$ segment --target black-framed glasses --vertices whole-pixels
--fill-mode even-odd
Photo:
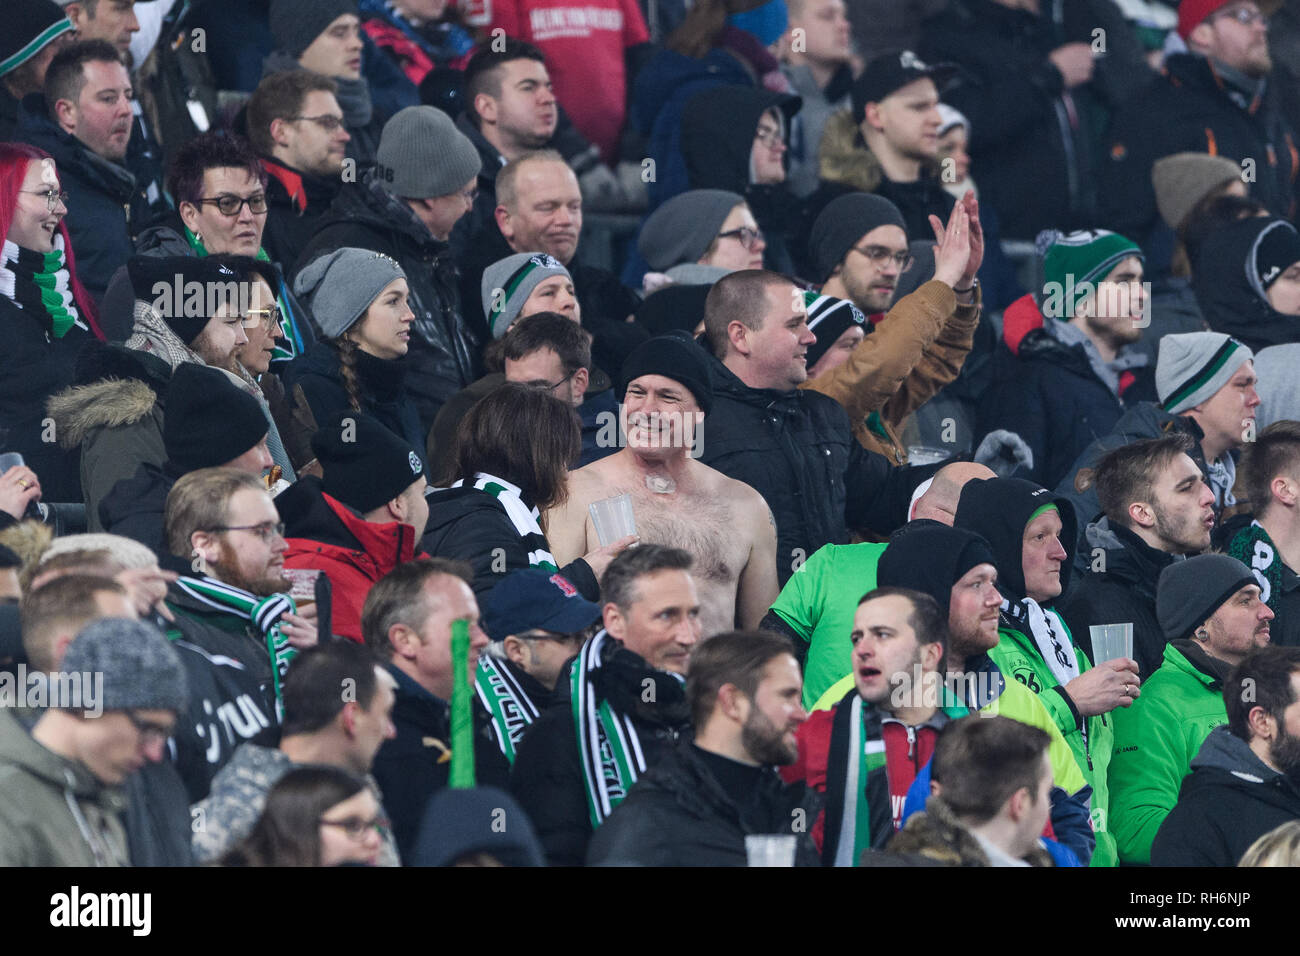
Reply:
[[[851,248],[866,257],[873,263],[879,265],[891,259],[900,272],[904,272],[913,264],[914,258],[909,252],[900,252],[896,253],[885,247],[876,246],[859,247],[855,246]]]
[[[468,189],[458,191],[458,195],[465,201],[471,205],[475,202],[479,194],[478,186],[476,185]]]
[[[284,538],[286,527],[283,522],[265,522],[257,525],[241,526],[216,526],[206,530],[213,532],[246,531],[255,535],[266,543],[271,543],[275,537]]]
[[[575,369],[558,382],[552,383],[543,379],[533,380],[526,383],[529,387],[536,388],[540,390],[548,390],[552,391],[562,386],[572,379],[577,370]]]
[[[340,820],[319,819],[319,825],[335,827],[342,829],[348,837],[354,840],[359,840],[365,836],[368,831],[373,829],[382,836],[388,829],[390,825],[389,821],[383,816],[377,816],[368,820],[357,817],[350,817]]]
[[[1258,9],[1243,6],[1232,9],[1221,11],[1216,15],[1214,19],[1223,18],[1232,19],[1244,26],[1252,26],[1258,23],[1267,28],[1269,24],[1269,18]]]
[[[331,133],[336,131],[344,126],[344,121],[342,117],[326,114],[315,116],[302,116],[288,117],[288,121],[306,121],[311,122],[319,126],[326,132]]]
[[[762,231],[757,229],[751,229],[747,226],[719,233],[717,238],[736,238],[746,250],[753,251],[759,242],[764,239]]]
[[[48,190],[19,190],[21,192],[42,197],[45,201],[47,206],[47,211],[53,212],[58,204],[62,203],[66,208],[69,200],[69,193],[66,191],[57,191],[50,189]]]
[[[164,726],[140,719],[133,710],[125,710],[125,715],[140,734],[142,744],[163,744],[173,735],[173,728]]]
[[[198,200],[196,205],[215,204],[221,214],[233,217],[239,215],[243,206],[247,204],[250,212],[256,216],[267,212],[267,201],[264,193],[257,193],[251,196],[244,198],[230,194],[224,194],[215,198]]]
[[[282,313],[278,306],[274,305],[267,309],[250,309],[244,314],[242,323],[244,328],[249,329],[264,327],[269,331],[281,326]]]

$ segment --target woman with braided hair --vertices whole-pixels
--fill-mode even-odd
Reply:
[[[347,408],[370,415],[414,447],[423,448],[425,439],[417,407],[405,385],[411,321],[415,318],[408,304],[409,291],[405,274],[397,262],[384,254],[347,246],[311,261],[296,277],[293,291],[307,303],[325,337],[288,365],[283,377],[300,420],[311,419],[311,428]]]

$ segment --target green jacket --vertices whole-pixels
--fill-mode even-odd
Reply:
[[[62,758],[35,741],[11,711],[0,710],[0,833],[0,866],[129,866],[125,829],[122,820],[126,800],[120,790],[102,784],[84,765]]]
[[[1004,674],[1036,693],[1064,738],[1092,791],[1092,823],[1097,842],[1091,866],[1113,866],[1117,864],[1116,841],[1109,823],[1108,769],[1111,764],[1114,734],[1112,716],[1105,714],[1082,718],[1063,691],[1032,637],[1014,627],[1000,627],[1000,642],[989,654]],[[1092,667],[1085,653],[1077,647],[1073,648],[1081,675]],[[1061,625],[1068,637],[1070,632],[1062,620]]]
[[[1166,645],[1162,664],[1143,685],[1141,695],[1129,709],[1115,711],[1115,753],[1110,765],[1111,827],[1117,841],[1120,862],[1128,864],[1149,865],[1151,845],[1159,827],[1177,801],[1182,780],[1190,771],[1190,764],[1212,729],[1228,722],[1222,696],[1222,680],[1230,668],[1209,656],[1190,640],[1176,640]]]

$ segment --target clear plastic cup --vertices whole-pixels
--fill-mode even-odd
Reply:
[[[748,867],[794,867],[797,845],[795,836],[791,834],[764,834],[762,835],[746,835],[745,840]]]
[[[1130,622],[1104,625],[1091,625],[1089,628],[1094,657],[1093,662],[1094,666],[1099,665],[1106,661],[1119,658],[1133,659],[1133,624]]]
[[[12,452],[0,453],[0,475],[14,467],[23,466],[25,463],[22,453]]]
[[[625,493],[620,495],[592,502],[589,509],[601,547],[607,546],[626,536],[636,534],[631,494]]]

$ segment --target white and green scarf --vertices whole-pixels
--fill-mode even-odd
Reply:
[[[491,474],[479,472],[474,475],[473,488],[493,495],[502,506],[527,549],[530,566],[543,568],[554,571],[559,570],[540,525],[540,511],[535,507],[530,508],[523,500],[521,488]],[[453,483],[452,487],[465,487],[465,479]]]
[[[88,331],[89,327],[82,321],[72,292],[70,274],[65,261],[63,235],[56,231],[53,238],[53,252],[43,253],[20,247],[6,238],[0,246],[0,295],[13,301],[17,306],[38,319],[51,338],[61,339],[75,326]]]
[[[508,667],[488,654],[479,656],[474,689],[491,718],[501,751],[513,766],[518,744],[524,733],[540,714],[540,710]]]

